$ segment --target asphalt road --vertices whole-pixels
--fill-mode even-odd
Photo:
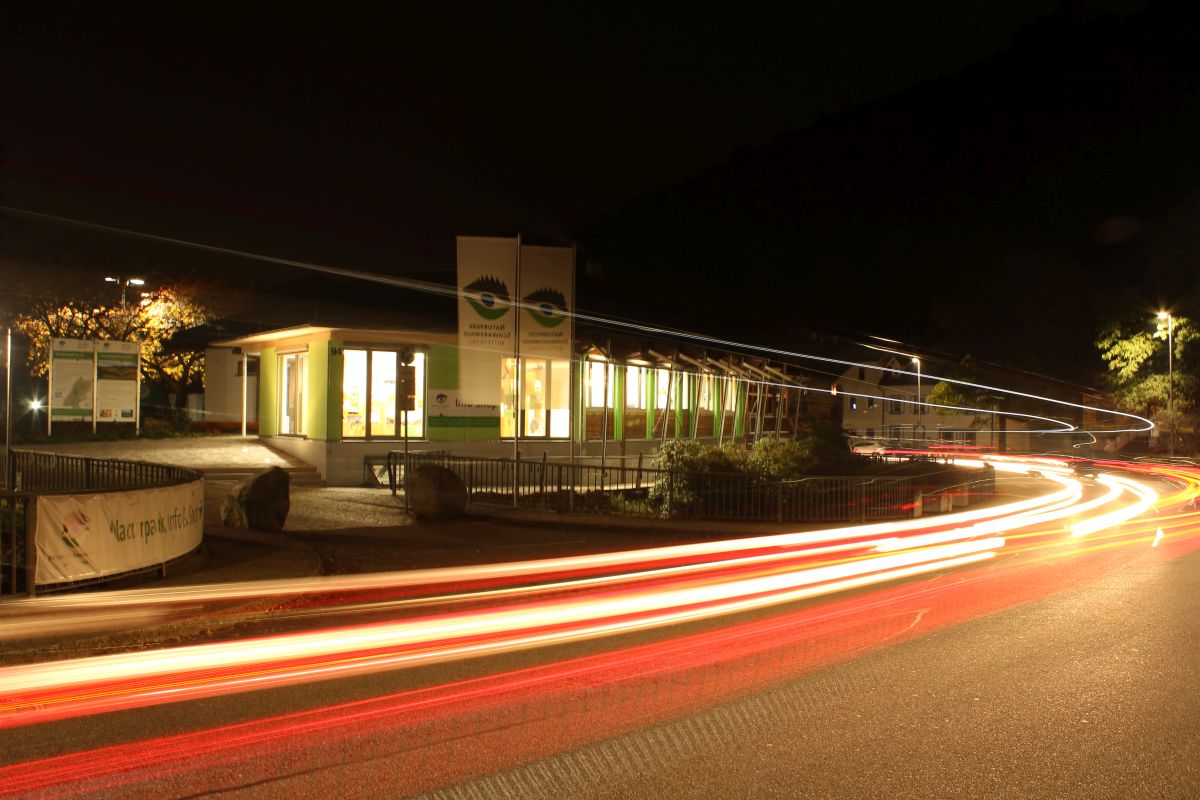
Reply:
[[[435,793],[435,797],[762,798],[1200,798],[1200,552],[1172,560],[1140,558],[1090,584],[918,638],[825,669],[776,688],[668,723]]]
[[[753,634],[712,643],[726,622],[529,652],[104,715],[3,732],[3,763],[49,758],[28,769],[76,775],[57,754],[82,752],[83,774],[93,765],[129,759],[130,768],[78,786],[80,797],[398,797],[472,776],[486,775],[436,791],[434,797],[789,797],[1088,797],[1200,797],[1200,702],[1194,697],[1200,664],[1200,552],[1173,558],[1149,547],[1143,544],[1102,554],[1092,562],[1076,558],[1010,571],[1020,559],[905,582],[871,612],[872,592],[852,593],[842,601],[853,610],[823,633],[809,616],[803,624],[782,624],[791,608],[744,616]],[[0,796],[59,797],[59,790],[15,795],[0,786]],[[969,575],[995,575],[997,582],[969,586]],[[403,698],[402,709],[375,702],[380,695]],[[528,676],[566,660],[572,670]],[[828,608],[823,600],[800,605],[797,614]],[[421,694],[442,683],[455,687],[451,693]],[[650,651],[638,661],[626,655],[640,647]],[[943,586],[942,594],[923,595],[927,586]]]

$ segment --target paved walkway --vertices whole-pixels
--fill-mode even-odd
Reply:
[[[14,448],[104,458],[116,458],[166,464],[197,469],[239,467],[264,469],[271,466],[297,466],[301,463],[263,445],[257,437],[225,436],[204,436],[161,439],[139,439],[46,444],[22,446]]]

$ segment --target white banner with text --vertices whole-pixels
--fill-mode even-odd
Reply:
[[[36,544],[37,548],[36,584],[43,585],[97,578],[160,564],[190,552],[200,545],[203,533],[203,479],[175,486],[75,495],[44,495],[37,498]]]

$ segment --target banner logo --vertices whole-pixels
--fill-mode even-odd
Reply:
[[[510,309],[511,303],[507,286],[501,279],[488,275],[484,275],[463,287],[462,291],[465,299],[474,311],[481,317],[487,320],[497,320],[504,316]]]
[[[546,328],[553,328],[562,324],[567,319],[566,299],[562,292],[548,287],[542,287],[526,296],[523,301],[526,305],[531,316],[537,323]]]

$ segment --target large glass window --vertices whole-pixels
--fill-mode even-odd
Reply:
[[[626,407],[634,409],[645,409],[647,405],[647,383],[649,370],[643,367],[633,366],[626,366]]]
[[[514,422],[515,402],[518,390],[521,394],[522,437],[537,437],[568,438],[570,430],[570,363],[564,360],[522,359],[522,380],[517,384],[514,358],[504,358],[502,362],[501,385],[501,437],[510,438],[514,435]]]
[[[586,364],[586,379],[585,394],[588,406],[594,408],[613,408],[613,396],[615,381],[615,372],[612,364],[603,362],[589,361]]]
[[[367,436],[366,418],[367,396],[367,352],[363,350],[344,350],[343,360],[342,437],[347,438],[358,438]]]
[[[548,405],[550,418],[550,436],[554,438],[568,438],[570,434],[570,380],[571,366],[568,360],[550,361],[551,372],[550,383],[550,396]]]
[[[404,417],[400,395],[402,387],[398,351],[390,349],[356,349],[346,348],[343,354],[342,438],[399,438],[405,436]],[[412,365],[414,376],[414,409],[407,411],[407,436],[411,438],[424,438],[425,353],[414,353]]]
[[[735,412],[736,402],[737,380],[731,376],[724,379],[724,392],[723,411],[729,413]]]
[[[280,396],[280,433],[287,435],[303,435],[304,429],[306,353],[289,353],[280,356],[281,367]]]
[[[371,435],[375,437],[394,437],[396,433],[397,399],[396,385],[397,371],[397,353],[393,351],[383,351],[377,350],[371,352],[371,371],[370,414]]]
[[[656,409],[663,410],[667,408],[670,394],[673,389],[676,382],[673,378],[671,371],[661,368],[656,370],[655,381]]]
[[[705,374],[698,376],[699,384],[699,392],[698,409],[706,411],[715,411],[714,375]]]
[[[546,405],[549,393],[548,363],[543,359],[527,359],[523,362],[524,372],[522,399],[522,410],[524,418],[524,435],[532,437],[545,437],[547,433],[547,413]]]

